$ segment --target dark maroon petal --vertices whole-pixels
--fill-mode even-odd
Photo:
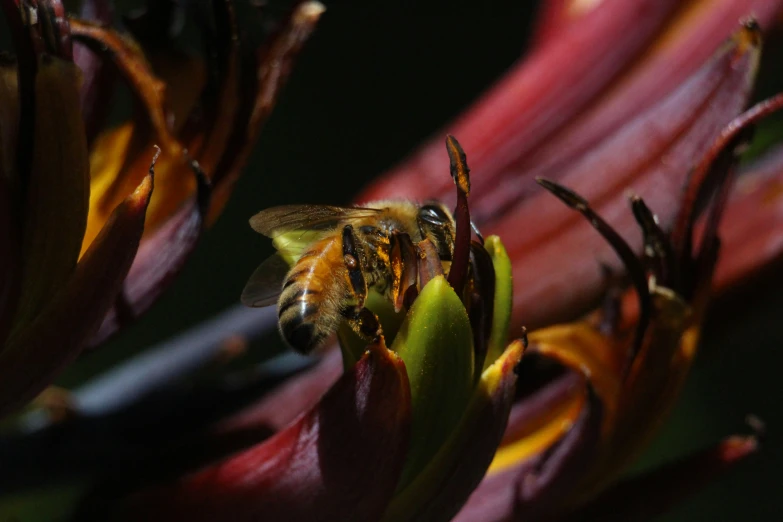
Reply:
[[[18,297],[20,282],[19,271],[20,265],[19,261],[20,245],[17,233],[17,223],[11,209],[12,198],[7,181],[0,172],[0,252],[3,252],[0,256],[0,343],[4,340],[11,325]]]
[[[728,204],[719,232],[723,245],[715,277],[714,286],[718,291],[726,291],[736,287],[747,278],[758,273],[761,269],[781,259],[783,252],[783,147],[778,147],[747,168],[737,181],[734,193]]]
[[[568,522],[601,520],[606,522],[631,520],[638,522],[655,519],[708,483],[712,481],[744,459],[758,450],[758,442],[756,437],[732,436],[714,446],[690,455],[682,459],[623,481],[614,486],[567,518]]]
[[[557,406],[573,396],[578,388],[584,388],[584,377],[576,371],[569,370],[548,383],[540,385],[530,393],[517,400],[512,408],[503,440],[503,444],[510,443],[531,431],[531,421],[535,422],[545,416]],[[524,379],[527,375],[523,372],[520,377],[520,386],[525,386]],[[536,353],[529,353],[526,358],[534,358]],[[521,367],[525,368],[525,361]]]
[[[716,5],[703,3],[694,9],[699,10],[698,24],[689,24],[687,30],[669,30],[675,33],[660,37],[655,50],[634,68],[583,114],[564,125],[555,138],[543,143],[528,155],[519,157],[504,173],[505,183],[501,183],[494,192],[490,192],[474,202],[474,210],[479,220],[494,219],[499,210],[515,205],[519,198],[529,196],[534,189],[532,184],[522,182],[538,176],[558,180],[569,170],[569,166],[622,126],[627,124],[640,113],[659,102],[684,82],[715,53],[716,47],[738,27],[739,21],[751,12],[764,30],[771,25],[776,13],[780,12],[783,2],[764,0],[731,1]]]
[[[545,451],[510,468],[489,473],[471,496],[465,506],[454,520],[464,522],[479,520],[490,522],[513,519],[529,521],[539,520],[564,508],[563,501],[579,482],[588,469],[599,440],[604,408],[592,390],[588,385],[586,403],[570,430],[558,441]]]
[[[277,432],[285,427],[303,412],[313,408],[328,389],[343,373],[343,363],[340,351],[333,348],[314,368],[290,379],[255,404],[220,422],[213,431],[216,437],[224,437],[241,432],[258,431]]]
[[[588,383],[586,404],[573,426],[564,437],[534,461],[534,467],[520,475],[515,510],[515,517],[530,520],[561,509],[562,492],[572,490],[578,483],[596,456],[596,449],[600,438],[603,415],[603,408],[598,397]]]
[[[204,225],[204,218],[209,207],[211,187],[207,179],[199,169],[195,169],[197,184],[197,193],[160,227],[142,241],[117,300],[104,319],[98,331],[89,342],[93,347],[103,341],[126,324],[133,321],[150,307],[172,282],[181,270],[200,238]]]
[[[111,98],[116,77],[115,71],[107,61],[81,43],[76,42],[73,49],[74,61],[82,72],[81,107],[85,125],[85,130],[89,146],[97,135],[108,114],[111,107]],[[107,0],[86,0],[82,2],[79,14],[81,18],[102,24],[108,24],[112,21],[113,9],[111,3]]]
[[[377,520],[393,495],[407,450],[410,418],[410,392],[404,365],[392,352],[376,346],[331,388],[316,407],[286,429],[267,441],[232,458],[181,479],[178,483],[133,496],[115,513],[120,520],[256,521],[260,520],[313,521],[344,520],[347,514],[355,520]]]
[[[630,187],[657,213],[665,229],[676,209],[673,204],[694,161],[706,151],[725,125],[744,109],[752,85],[758,51],[744,36],[747,29],[741,29],[730,46],[725,46],[715,58],[698,71],[676,91],[649,110],[640,113],[617,132],[559,174],[560,181],[585,197],[622,237],[627,238],[635,249],[642,243],[633,215],[627,211],[627,191]],[[488,230],[502,237],[514,265],[514,319],[519,321],[523,312],[526,326],[535,328],[546,322],[569,319],[586,310],[599,299],[603,278],[598,261],[615,263],[614,256],[602,239],[588,232],[588,224],[574,221],[578,216],[565,214],[541,193],[525,200]]]
[[[0,355],[0,417],[31,399],[46,387],[61,370],[78,355],[89,337],[97,328],[125,278],[135,255],[144,227],[146,211],[153,188],[153,180],[151,174],[115,210],[96,239],[80,260],[74,273],[65,285],[34,320],[9,338],[4,351]]]

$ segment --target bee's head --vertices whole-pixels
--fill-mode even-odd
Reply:
[[[420,207],[417,218],[418,225],[423,238],[428,238],[435,246],[438,252],[440,259],[444,261],[451,261],[453,255],[455,231],[455,223],[451,213],[445,206],[438,202],[428,202]]]

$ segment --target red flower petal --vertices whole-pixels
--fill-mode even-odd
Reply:
[[[253,521],[260,520],[341,520],[348,514],[356,520],[375,520],[380,516],[394,492],[407,449],[410,418],[410,393],[404,366],[392,352],[376,346],[332,387],[317,406],[285,430],[263,443],[236,456],[185,478],[175,484],[134,496],[118,514],[120,519],[131,520]]]
[[[216,436],[228,436],[238,432],[261,431],[277,432],[287,425],[303,412],[315,406],[321,397],[343,372],[343,362],[341,352],[334,348],[312,369],[288,380],[257,403],[231,417],[220,422],[214,430]]]
[[[625,192],[630,186],[655,210],[665,227],[676,210],[670,202],[676,201],[693,161],[705,152],[725,124],[738,114],[747,103],[759,49],[744,39],[745,28],[738,35],[733,46],[727,47],[671,95],[641,114],[561,173],[558,178],[592,202],[595,208],[624,237],[637,247],[640,243],[636,223],[628,212]],[[518,322],[523,314],[526,325],[533,328],[554,320],[566,320],[590,308],[598,298],[603,284],[603,277],[597,260],[616,263],[606,244],[597,235],[588,233],[589,224],[551,204],[546,194],[538,194],[521,203],[514,211],[489,230],[503,238],[510,256],[514,260],[515,318]]]

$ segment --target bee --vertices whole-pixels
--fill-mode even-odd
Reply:
[[[286,342],[298,352],[309,353],[336,331],[341,321],[345,320],[357,334],[367,339],[374,339],[382,333],[377,317],[364,306],[368,292],[375,291],[392,301],[398,311],[408,305],[428,279],[447,268],[455,250],[455,221],[450,211],[437,201],[420,204],[408,201],[380,201],[361,207],[344,207],[313,205],[279,206],[262,211],[251,218],[250,224],[255,231],[272,239],[278,252],[257,268],[244,289],[241,300],[248,306],[260,307],[277,303],[280,332]]]

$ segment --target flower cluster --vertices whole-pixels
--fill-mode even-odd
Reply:
[[[140,403],[98,419],[79,416],[0,438],[0,464],[19,472],[16,487],[61,477],[90,476],[89,492],[81,499],[73,520],[643,520],[658,514],[701,484],[758,449],[757,436],[735,436],[668,466],[629,478],[622,475],[650,442],[678,397],[695,358],[711,298],[781,257],[783,155],[779,147],[741,168],[738,161],[758,121],[783,107],[783,94],[749,106],[760,61],[762,37],[783,14],[781,0],[605,0],[598,2],[543,0],[531,52],[447,130],[465,146],[474,175],[469,179],[466,155],[453,136],[446,139],[453,184],[444,175],[447,163],[440,136],[366,189],[361,200],[403,198],[452,200],[456,184],[454,259],[447,265],[420,248],[418,294],[395,313],[383,299],[367,305],[380,317],[384,335],[368,344],[345,329],[339,332],[340,349],[325,350],[314,365],[279,382],[258,374],[227,391],[211,385]],[[10,254],[0,261],[0,414],[31,400],[87,343],[100,341],[149,306],[192,248],[205,222],[222,206],[293,59],[323,9],[317,3],[297,3],[265,47],[248,54],[229,1],[215,0],[202,29],[213,37],[207,60],[185,58],[168,37],[171,9],[157,6],[128,24],[135,40],[97,23],[65,18],[59,2],[2,0],[18,56],[0,63],[0,243]],[[120,126],[100,133],[113,74],[132,90],[139,115]],[[105,22],[105,3],[87,1],[84,8]],[[127,435],[127,425],[142,426],[155,436]],[[74,441],[67,453],[50,447],[51,440]],[[472,242],[472,224],[492,236]],[[154,171],[149,165],[155,143],[161,149]],[[154,412],[160,402],[175,405],[161,416]]]
[[[107,27],[112,11],[108,2],[84,1],[83,11],[94,16],[90,21],[66,16],[60,1],[4,0],[2,5],[17,53],[14,59],[5,54],[2,61],[0,175],[0,416],[6,415],[40,393],[86,346],[97,344],[147,309],[180,269],[207,222],[221,210],[297,54],[323,10],[319,3],[300,3],[260,48],[240,37],[232,2],[215,2],[201,15],[210,48],[205,58],[187,55],[168,37],[175,4],[156,4],[129,21],[134,37]],[[103,128],[119,81],[129,88],[134,99],[134,117],[115,128]]]

